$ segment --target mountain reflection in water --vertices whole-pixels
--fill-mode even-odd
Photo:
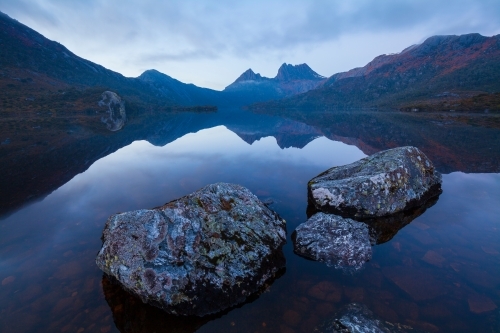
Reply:
[[[221,125],[225,126],[249,144],[264,137],[273,136],[281,148],[295,147],[302,148],[316,138],[322,136],[356,146],[368,155],[383,150],[400,146],[411,145],[419,147],[434,163],[437,169],[444,174],[456,171],[469,172],[500,172],[500,133],[497,116],[473,115],[468,116],[435,114],[419,115],[396,112],[354,110],[350,111],[288,111],[283,115],[275,111],[276,116],[260,115],[233,109],[224,109],[216,113],[189,113],[148,115],[131,119],[122,130],[111,135],[107,132],[92,133],[81,128],[69,128],[67,124],[47,126],[52,136],[59,136],[67,131],[72,134],[56,142],[65,142],[56,147],[46,143],[42,144],[36,136],[27,136],[20,132],[17,137],[8,138],[12,142],[24,141],[23,149],[12,144],[0,145],[0,185],[3,190],[0,194],[0,213],[5,213],[35,199],[43,197],[68,181],[77,174],[85,171],[92,163],[137,140],[145,140],[156,146],[163,146],[186,134]],[[0,120],[0,128],[11,124],[6,120]],[[488,118],[491,123],[489,127],[477,126],[475,122],[488,124]],[[472,125],[463,124],[471,116]]]
[[[190,322],[185,331],[196,329],[200,332],[309,332],[349,302],[359,302],[367,305],[377,316],[392,323],[400,323],[431,332],[488,332],[498,325],[500,298],[500,257],[498,217],[500,213],[500,177],[498,167],[498,129],[455,124],[449,128],[411,115],[397,114],[392,121],[387,113],[368,112],[363,114],[327,116],[317,123],[307,116],[289,115],[291,119],[224,110],[216,114],[185,114],[169,116],[142,127],[132,122],[111,136],[97,136],[75,145],[72,159],[59,160],[57,152],[47,150],[47,156],[33,161],[31,169],[8,171],[7,175],[27,173],[24,179],[2,179],[2,191],[21,198],[10,206],[10,215],[4,215],[0,221],[0,332],[7,332],[134,332],[141,320],[109,300],[109,290],[102,286],[102,273],[95,265],[95,256],[101,245],[100,237],[106,219],[115,212],[154,207],[194,191],[207,184],[221,181],[238,183],[248,188],[260,198],[274,203],[270,206],[286,220],[289,234],[307,218],[307,181],[327,168],[353,162],[376,150],[402,145],[414,144],[426,153],[443,174],[443,193],[433,206],[411,216],[412,221],[394,234],[392,229],[382,234],[377,246],[373,247],[373,259],[358,273],[349,275],[294,255],[290,239],[284,249],[287,262],[287,272],[255,300],[210,321]],[[16,211],[11,209],[25,202],[28,195],[45,197]],[[15,159],[2,166],[3,170],[16,167]],[[28,184],[11,188],[3,184]],[[44,183],[44,176],[56,180]],[[341,140],[354,146],[329,139]]]

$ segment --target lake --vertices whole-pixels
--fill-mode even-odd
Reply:
[[[152,125],[136,129],[127,126],[114,137],[107,136],[79,147],[71,161],[65,161],[65,173],[52,174],[52,170],[62,170],[57,156],[32,167],[41,170],[34,179],[23,179],[29,186],[8,188],[9,193],[37,199],[17,202],[0,217],[0,332],[308,332],[351,302],[363,303],[384,321],[406,325],[428,332],[500,332],[500,131],[478,115],[420,115],[378,111],[296,112],[288,114],[260,115],[241,110],[224,109],[211,114],[180,114],[148,120]],[[215,182],[238,183],[248,188],[287,221],[288,240],[284,248],[287,268],[264,292],[245,304],[219,316],[207,318],[179,318],[143,304],[112,284],[95,265],[95,257],[101,246],[101,234],[107,218],[114,213],[159,206]],[[359,272],[347,273],[319,263],[306,260],[294,254],[290,235],[299,224],[306,221],[307,181],[330,167],[351,163],[377,151],[405,145],[418,146],[443,174],[443,192],[435,204],[399,231],[389,240],[373,247],[373,258]],[[62,180],[45,187],[44,176]]]

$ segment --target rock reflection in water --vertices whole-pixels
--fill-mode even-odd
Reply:
[[[115,324],[118,330],[123,333],[156,332],[168,332],[172,333],[179,332],[194,332],[203,325],[218,317],[198,317],[192,316],[188,317],[171,315],[166,313],[160,309],[144,303],[138,298],[127,292],[112,278],[103,275],[102,284],[105,298],[112,311]]]
[[[153,332],[184,333],[195,332],[201,327],[209,322],[220,318],[232,310],[253,302],[257,300],[262,293],[267,291],[272,284],[286,273],[286,269],[282,268],[275,274],[274,278],[268,280],[264,286],[256,293],[248,297],[245,303],[239,305],[217,314],[200,317],[196,316],[178,316],[166,313],[165,311],[151,305],[143,303],[139,298],[125,291],[113,277],[103,274],[102,281],[102,286],[105,299],[109,306],[113,314],[113,319],[117,329],[123,333],[148,333]]]
[[[385,243],[391,240],[398,232],[400,230],[409,224],[415,219],[423,214],[429,208],[436,204],[439,198],[439,194],[431,198],[422,204],[422,205],[393,215],[363,220],[368,226],[370,237],[371,245],[377,245]]]

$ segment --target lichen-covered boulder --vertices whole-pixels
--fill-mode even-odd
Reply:
[[[329,266],[349,271],[359,270],[364,264],[372,258],[372,252],[369,231],[367,225],[361,222],[331,214],[325,214],[320,212],[314,215],[305,222],[299,225],[292,235],[292,239],[295,253],[309,259],[326,263]]]
[[[350,303],[333,316],[333,318],[326,321],[315,328],[313,332],[322,333],[411,333],[425,333],[410,326],[397,323],[391,323],[376,317],[365,305],[357,303]]]
[[[141,298],[143,302],[157,306],[172,314],[201,316],[219,312],[242,303],[251,295],[261,290],[285,265],[282,247],[286,241],[286,222],[261,202],[247,189],[236,184],[217,183],[205,187],[191,194],[154,209],[146,209],[113,215],[107,221],[102,235],[103,245],[97,256],[96,263],[105,273],[114,277],[125,289]]]
[[[308,186],[309,203],[315,210],[360,219],[390,215],[420,205],[428,199],[441,193],[441,176],[434,168],[432,162],[416,147],[401,147],[380,152],[348,165],[331,168],[309,181]]]

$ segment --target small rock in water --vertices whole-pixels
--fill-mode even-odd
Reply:
[[[331,318],[314,329],[314,332],[321,333],[402,333],[406,332],[419,333],[424,333],[409,326],[397,323],[390,323],[376,317],[365,305],[357,303],[351,303],[346,306]]]
[[[318,213],[309,218],[306,222],[299,225],[292,236],[294,247],[294,252],[301,256],[317,261],[325,262],[329,266],[350,270],[359,270],[365,263],[371,259],[372,255],[369,232],[367,225],[361,222],[331,214]]]
[[[113,215],[107,220],[103,233],[103,245],[95,262],[105,273],[114,277],[125,289],[141,298],[143,302],[157,306],[172,314],[202,316],[222,311],[242,303],[251,295],[259,291],[284,267],[285,261],[282,248],[286,241],[286,222],[261,202],[246,188],[234,184],[216,183],[205,187],[191,194],[154,209],[146,209]]]
[[[400,147],[377,153],[348,165],[331,168],[309,181],[308,186],[308,195],[313,207],[318,211],[359,219],[371,218],[389,215],[420,205],[429,199],[441,193],[441,176],[434,168],[432,162],[416,147]]]

